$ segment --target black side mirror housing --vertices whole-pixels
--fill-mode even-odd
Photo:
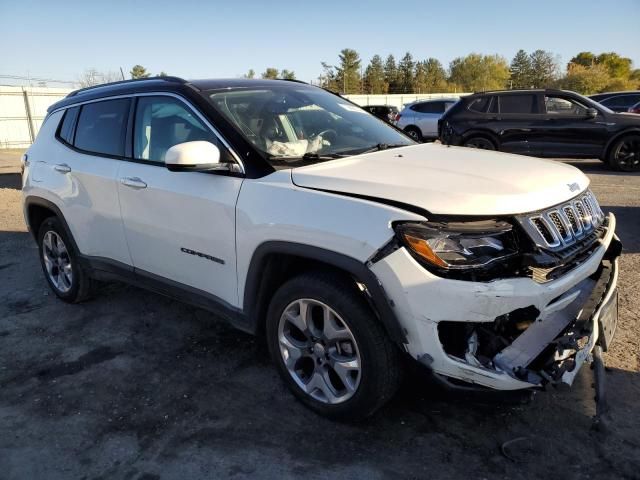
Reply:
[[[594,108],[587,108],[586,112],[586,116],[588,119],[592,119],[597,117],[598,113],[598,110]]]

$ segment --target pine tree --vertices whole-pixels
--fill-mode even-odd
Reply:
[[[371,60],[365,71],[365,76],[364,80],[365,86],[365,91],[370,94],[382,94],[387,92],[388,86],[385,81],[383,61],[379,55],[374,55]]]
[[[277,79],[279,76],[279,72],[277,68],[269,67],[260,75],[264,79]]]
[[[531,69],[531,60],[529,55],[524,50],[520,49],[516,54],[510,64],[510,88],[529,88],[532,86]]]
[[[361,61],[358,53],[354,49],[345,48],[339,54],[340,65],[336,67],[336,78],[338,87],[342,93],[348,94],[351,93],[361,93],[361,78],[360,71]]]
[[[390,93],[397,93],[398,87],[398,72],[394,56],[390,54],[387,58],[384,65],[384,73],[385,83],[388,85],[387,90]]]
[[[400,88],[400,93],[413,93],[414,71],[415,63],[411,54],[407,52],[399,63],[398,66],[398,84]]]
[[[134,79],[146,78],[150,77],[150,73],[147,72],[145,67],[144,67],[140,65],[135,65],[130,72],[131,78]]]

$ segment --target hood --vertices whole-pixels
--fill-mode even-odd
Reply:
[[[459,215],[507,215],[525,213],[542,209],[567,201],[588,187],[589,179],[578,169],[560,162],[504,153],[459,147],[450,147],[437,144],[423,144],[380,151],[298,168],[292,170],[292,182],[301,187],[382,199],[415,206],[434,214]]]

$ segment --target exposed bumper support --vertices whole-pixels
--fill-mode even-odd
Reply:
[[[437,277],[424,269],[403,249],[399,249],[373,265],[371,269],[380,280],[407,335],[409,353],[437,374],[500,390],[513,390],[540,386],[547,382],[571,384],[580,368],[588,358],[596,345],[606,348],[613,334],[617,312],[615,305],[618,268],[617,261],[622,246],[615,235],[615,217],[609,213],[606,224],[608,228],[597,249],[583,262],[556,280],[541,284],[527,278],[502,279],[491,282],[468,282]],[[488,358],[475,356],[478,340],[474,333],[494,329],[497,318],[524,311],[538,311],[529,320],[529,325],[506,343],[502,337]],[[459,328],[461,339],[469,344],[467,352],[455,353],[443,344],[438,328],[445,323]]]

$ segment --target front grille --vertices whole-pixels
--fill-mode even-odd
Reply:
[[[592,234],[604,222],[604,215],[592,193],[588,190],[570,201],[555,207],[531,214],[520,216],[517,219],[537,246],[548,250],[557,251],[572,245]]]

